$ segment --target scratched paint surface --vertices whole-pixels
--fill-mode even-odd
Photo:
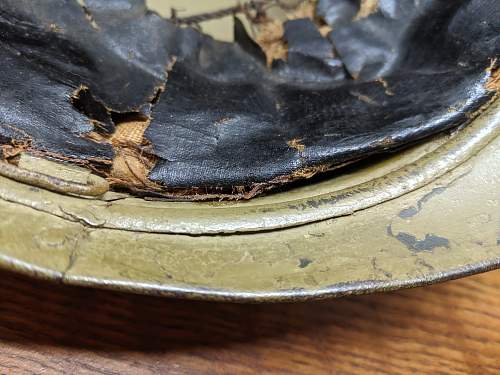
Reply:
[[[219,293],[219,298],[230,296],[241,298],[287,298],[290,294],[331,292],[339,294],[412,284],[416,280],[431,281],[459,270],[469,272],[479,264],[494,266],[500,262],[500,190],[500,170],[490,167],[500,161],[500,139],[497,139],[473,159],[432,184],[397,199],[351,215],[295,228],[262,233],[218,236],[165,235],[90,228],[16,204],[0,201],[0,213],[4,219],[0,227],[1,249],[3,266],[41,274],[46,277],[59,278],[68,283],[94,283],[144,292],[169,294],[189,291],[201,294]]]

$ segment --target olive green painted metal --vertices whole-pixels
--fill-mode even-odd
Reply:
[[[172,233],[196,235],[262,231],[295,226],[350,214],[398,197],[426,185],[465,162],[500,134],[500,102],[496,102],[480,119],[455,134],[438,147],[414,160],[410,156],[411,152],[400,155],[405,163],[390,171],[385,170],[376,177],[357,183],[353,181],[346,187],[340,188],[335,180],[329,182],[329,190],[320,194],[313,189],[306,190],[303,195],[291,197],[287,194],[277,194],[271,202],[263,203],[257,199],[251,204],[212,204],[177,202],[148,202],[141,199],[96,200],[90,201],[45,191],[34,191],[31,186],[14,188],[14,182],[4,182],[0,188],[0,198],[13,202],[24,204],[37,209],[72,221],[83,222],[90,227],[161,233]],[[387,164],[382,163],[364,168],[373,171],[382,168]]]
[[[442,136],[387,159],[337,178],[246,202],[189,203],[185,202],[151,202],[110,194],[100,200],[58,194],[0,177],[0,265],[35,276],[66,283],[177,297],[247,301],[274,301],[332,297],[355,293],[364,293],[422,285],[495,268],[500,265],[500,139],[500,106],[497,100],[471,124],[449,136]]]
[[[0,175],[19,182],[65,194],[75,194],[96,197],[100,196],[109,191],[109,183],[105,179],[90,173],[89,171],[83,170],[75,172],[76,167],[67,167],[63,164],[53,162],[25,154],[21,158],[19,166],[12,165],[7,162],[0,162]],[[46,165],[52,166],[57,163],[57,168],[53,167],[50,171],[57,172],[53,175],[41,172],[47,170]],[[75,181],[70,177],[78,176],[80,181]],[[33,165],[40,167],[40,170],[33,170]],[[58,176],[63,174],[63,178]],[[85,179],[80,178],[85,176]]]

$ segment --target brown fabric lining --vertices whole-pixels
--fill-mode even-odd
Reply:
[[[357,20],[365,18],[374,13],[378,10],[379,4],[379,0],[361,0],[360,7],[360,8],[357,14],[354,19]]]
[[[493,59],[490,66],[487,71],[490,73],[490,77],[485,86],[486,89],[490,91],[500,91],[500,66],[497,66],[497,59]]]
[[[124,184],[126,187],[131,184],[134,186],[145,187],[156,189],[159,187],[147,178],[150,170],[154,167],[155,159],[151,154],[145,152],[148,146],[148,142],[144,138],[144,133],[150,122],[150,118],[142,121],[134,120],[118,124],[114,133],[109,140],[115,151],[115,156],[110,173],[110,182],[120,185]]]
[[[255,40],[263,50],[266,56],[267,65],[270,67],[274,60],[281,60],[286,61],[288,54],[288,47],[286,42],[284,39],[284,22],[277,19],[265,18],[255,25],[258,31]],[[301,2],[293,11],[287,12],[286,16],[288,20],[307,18],[312,20],[316,20],[316,13],[315,2]],[[330,26],[323,24],[318,24],[318,29],[323,36],[326,36],[331,30]]]

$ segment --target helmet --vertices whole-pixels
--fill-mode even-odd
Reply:
[[[70,2],[5,0],[0,6],[0,39],[3,68],[0,99],[0,206],[5,218],[0,226],[0,263],[5,267],[61,282],[172,296],[230,300],[291,300],[335,296],[415,286],[494,268],[499,264],[499,175],[492,166],[499,160],[500,125],[498,64],[500,4],[494,0],[458,2],[400,0],[373,2],[331,0],[300,4],[281,19],[269,17],[264,2],[253,2],[195,16],[163,18],[138,0]],[[216,40],[192,26],[205,20],[233,14],[233,42]]]

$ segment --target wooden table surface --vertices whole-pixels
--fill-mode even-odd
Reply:
[[[396,374],[417,373],[440,374],[500,374],[500,271],[434,286],[384,294],[346,298],[324,302],[270,305],[240,305],[179,301],[57,285],[32,280],[5,272],[0,272],[0,374],[285,374]]]

